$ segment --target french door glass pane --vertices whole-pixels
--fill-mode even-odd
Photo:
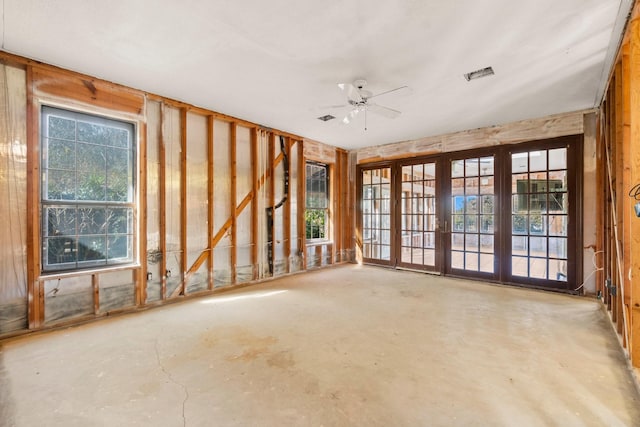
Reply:
[[[495,196],[494,176],[495,166],[494,156],[469,158],[462,160],[452,160],[451,165],[451,214],[450,219],[451,227],[450,256],[452,269],[490,273],[495,273],[494,252],[495,214],[494,210]]]
[[[362,179],[363,183],[362,194],[362,209],[363,257],[370,259],[375,259],[389,261],[391,256],[391,219],[390,221],[391,173],[390,168],[381,168],[377,169],[367,170],[362,171]]]
[[[549,280],[566,281],[568,256],[567,245],[568,219],[567,149],[536,150],[511,154],[511,178],[512,204],[511,209],[512,252],[511,276]]]
[[[435,240],[436,218],[436,189],[435,162],[419,164],[407,165],[402,167],[401,190],[401,226],[401,263],[418,266],[435,266]]]

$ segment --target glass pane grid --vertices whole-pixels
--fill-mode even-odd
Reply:
[[[568,220],[567,200],[568,200],[566,148],[547,150],[536,150],[528,152],[512,154],[512,216],[512,276],[549,280],[566,281],[568,254],[567,250]]]
[[[51,107],[42,107],[42,168],[44,172],[44,184],[42,189],[43,247],[43,271],[63,270],[133,261],[134,209],[134,177],[133,124],[86,114],[73,112]]]
[[[452,197],[451,234],[451,268],[490,273],[495,273],[495,259],[493,255],[494,214],[494,156],[451,161],[451,191]]]

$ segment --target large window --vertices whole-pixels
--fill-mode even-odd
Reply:
[[[328,206],[329,194],[328,169],[327,165],[309,162],[306,165],[306,208],[305,212],[306,234],[306,239],[326,239],[328,235]]]
[[[134,183],[134,124],[43,106],[41,137],[43,178],[41,196],[43,271],[67,270],[133,262],[134,210]]]

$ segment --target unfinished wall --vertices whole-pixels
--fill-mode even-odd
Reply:
[[[640,6],[636,5],[619,51],[598,116],[598,125],[595,130],[597,137],[597,156],[596,165],[597,185],[595,189],[597,236],[596,257],[600,268],[596,275],[596,285],[623,346],[627,351],[634,367],[640,367],[640,220],[634,207],[640,202],[640,105]]]
[[[329,211],[330,231],[330,239],[325,242],[316,242],[306,245],[306,268],[316,268],[339,262],[355,262],[355,223],[354,219],[355,213],[355,159],[347,152],[312,140],[304,139],[304,158],[329,165],[331,202]]]
[[[307,268],[304,217],[304,165],[306,152],[302,138],[275,130],[266,130],[252,123],[0,52],[0,166],[0,218],[3,230],[0,234],[0,336],[75,322],[225,288],[303,270]],[[43,273],[40,210],[40,107],[47,105],[133,122],[136,128],[136,183],[135,242],[139,263],[96,269]],[[332,235],[324,249],[328,255],[320,266],[348,260],[351,249],[342,222],[348,218],[350,198],[336,199],[349,192],[346,153],[324,144],[312,143],[311,147],[322,147],[323,159],[329,159],[333,172],[332,209]],[[288,190],[284,184],[287,173],[289,178]]]
[[[27,105],[26,88],[26,72],[22,69],[0,64],[0,225],[1,229],[0,234],[0,334],[26,328],[27,324],[27,265],[26,261],[27,247],[27,206],[26,202],[27,186],[27,150],[26,109]]]

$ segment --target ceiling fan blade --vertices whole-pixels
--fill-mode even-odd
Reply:
[[[337,85],[346,95],[350,101],[355,103],[359,103],[363,101],[363,99],[359,91],[353,84],[347,83],[341,83]]]
[[[368,104],[367,107],[368,110],[375,113],[386,117],[391,119],[396,118],[401,114],[401,112],[393,109],[375,104]]]
[[[383,95],[389,94],[395,92],[397,92],[397,94],[405,94],[409,92],[410,91],[409,86],[405,85],[400,87],[383,92],[370,96],[368,99],[374,98]]]
[[[358,108],[352,110],[342,119],[342,123],[345,124],[349,124],[358,113],[359,113],[360,109]]]

